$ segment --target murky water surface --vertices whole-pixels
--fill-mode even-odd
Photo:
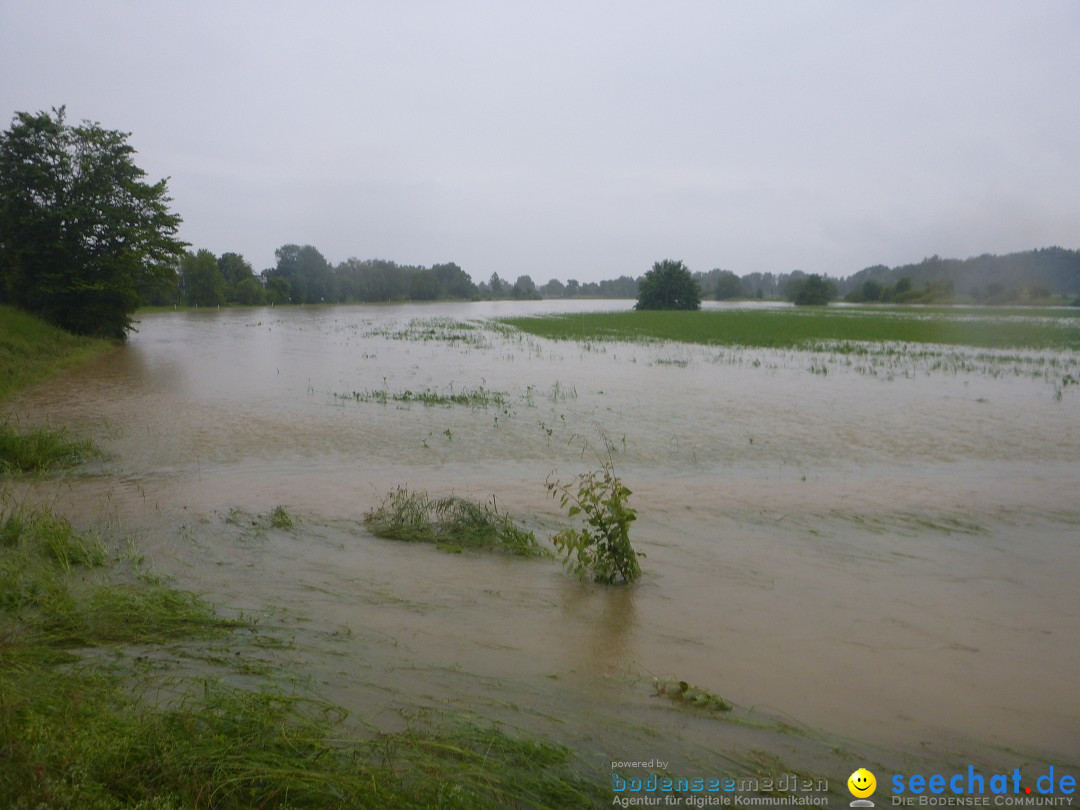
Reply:
[[[138,536],[157,566],[228,607],[289,617],[303,666],[324,693],[376,723],[390,723],[403,705],[442,705],[562,729],[560,736],[617,759],[767,745],[749,729],[687,715],[651,693],[650,678],[675,676],[722,694],[745,709],[886,750],[937,753],[1006,746],[1080,759],[1080,590],[1080,390],[1055,388],[1059,368],[1076,369],[1077,356],[1003,355],[950,348],[922,358],[883,354],[863,357],[654,344],[548,342],[492,327],[486,317],[552,308],[626,308],[624,301],[187,312],[146,316],[128,344],[100,361],[24,394],[6,410],[92,435],[111,453],[100,472],[37,485],[60,509],[108,518]],[[556,503],[546,497],[545,478],[569,479],[609,451],[640,515],[632,539],[646,554],[643,579],[633,587],[604,589],[572,581],[556,562],[451,553],[374,538],[359,520],[397,485],[491,500],[548,535],[563,524]],[[485,408],[393,402],[394,393],[482,389],[502,397]],[[250,521],[282,503],[300,520],[294,531],[254,531]],[[392,395],[385,405],[365,398],[378,390]]]

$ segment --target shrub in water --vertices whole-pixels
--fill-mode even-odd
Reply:
[[[613,584],[619,576],[624,583],[633,582],[641,573],[637,557],[646,555],[634,551],[629,541],[629,526],[636,518],[636,511],[626,504],[631,492],[615,473],[612,463],[608,458],[601,469],[583,473],[570,483],[547,480],[547,487],[551,496],[559,498],[561,507],[568,508],[569,517],[584,516],[585,525],[580,528],[569,527],[553,537],[552,541],[564,558],[564,566],[580,577],[591,575],[595,582]]]

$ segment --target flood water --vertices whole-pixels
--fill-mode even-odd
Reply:
[[[125,347],[9,401],[5,411],[94,437],[109,457],[63,480],[32,485],[60,510],[134,534],[156,568],[228,608],[274,616],[296,640],[291,660],[320,693],[379,727],[392,726],[409,706],[449,707],[544,731],[607,760],[667,755],[702,768],[707,753],[756,746],[797,761],[805,738],[871,751],[880,763],[902,753],[963,761],[969,751],[1013,767],[1021,750],[1071,764],[1080,761],[1080,589],[1080,390],[1055,388],[1045,368],[1076,368],[1077,356],[947,351],[921,359],[894,353],[865,357],[663,344],[551,342],[492,327],[487,317],[533,311],[629,307],[629,303],[596,301],[270,309],[165,313],[145,316]],[[572,580],[556,561],[455,553],[374,538],[362,525],[362,515],[398,485],[495,502],[546,538],[565,524],[544,483],[596,468],[607,453],[632,494],[634,546],[645,552],[642,580],[630,587],[604,588]],[[806,732],[785,737],[684,712],[653,693],[652,676],[680,678],[727,697],[744,717],[781,720]],[[353,393],[478,390],[502,393],[505,404],[474,407],[367,401]],[[294,530],[254,530],[250,523],[281,503],[299,520]]]

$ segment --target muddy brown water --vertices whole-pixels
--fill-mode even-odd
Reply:
[[[798,761],[804,737],[829,750],[873,751],[879,763],[906,754],[1019,764],[1014,749],[1066,763],[1080,762],[1080,590],[1080,392],[1060,392],[1036,371],[1048,357],[996,359],[983,353],[943,348],[944,363],[884,354],[867,358],[661,344],[549,342],[494,328],[484,319],[528,310],[626,308],[625,302],[508,303],[428,306],[304,308],[164,313],[144,316],[126,347],[15,398],[4,409],[28,422],[64,425],[96,438],[110,458],[65,478],[30,485],[60,509],[135,535],[154,566],[229,608],[278,616],[295,641],[292,663],[310,677],[314,688],[377,726],[393,725],[405,707],[424,705],[466,711],[550,733],[605,760],[668,757],[700,770],[727,751],[755,747]],[[610,590],[573,581],[555,562],[438,550],[376,539],[359,522],[396,485],[496,502],[546,537],[564,522],[543,484],[596,466],[606,452],[633,493],[635,546],[647,554],[640,583]],[[803,733],[775,734],[682,711],[652,693],[652,676],[680,678],[723,695],[750,721],[784,721]],[[503,403],[477,407],[358,401],[353,392],[482,389],[503,395]],[[299,520],[293,531],[254,531],[249,524],[281,503]]]

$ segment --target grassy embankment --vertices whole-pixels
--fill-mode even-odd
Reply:
[[[75,336],[12,307],[0,305],[0,401],[7,399],[16,391],[44,380],[62,370],[85,362],[111,348],[113,344],[107,341]]]
[[[538,337],[575,340],[627,340],[655,339],[698,344],[771,348],[827,348],[832,352],[859,351],[859,345],[866,342],[902,342],[976,347],[1080,350],[1080,309],[883,307],[831,308],[780,308],[686,312],[664,311],[631,311],[504,318],[499,321]]]
[[[12,307],[0,305],[0,403],[21,389],[42,381],[62,370],[90,360],[110,348],[112,344],[107,341],[74,336]],[[91,441],[70,439],[63,430],[37,429],[26,432],[6,421],[0,424],[0,474],[37,472],[80,463],[96,453]]]

